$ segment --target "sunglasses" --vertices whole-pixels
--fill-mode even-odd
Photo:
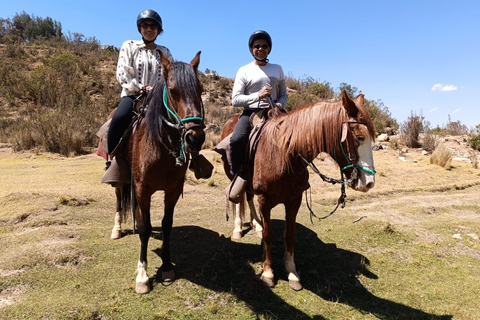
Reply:
[[[257,49],[261,49],[259,48],[266,50],[270,47],[266,44],[260,45],[261,44],[256,44],[252,46],[254,47],[253,48]]]
[[[146,23],[142,23],[140,24],[141,28],[146,29],[151,28],[149,29],[156,30],[158,28],[156,24]]]

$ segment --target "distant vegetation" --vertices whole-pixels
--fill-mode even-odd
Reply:
[[[49,18],[42,18],[22,12],[12,18],[0,19],[0,80],[0,142],[12,144],[15,150],[35,149],[59,153],[68,156],[80,154],[97,145],[96,132],[119,102],[120,88],[115,78],[115,70],[118,57],[118,49],[110,46],[103,48],[95,38],[86,38],[82,33],[63,33],[61,23]],[[205,88],[204,97],[208,127],[206,148],[210,148],[219,142],[220,129],[228,118],[239,111],[230,105],[233,80],[218,75],[215,71],[206,69],[204,73],[200,72],[199,77]],[[459,122],[448,122],[445,128],[430,129],[422,116],[412,115],[401,127],[381,100],[367,100],[366,105],[372,117],[378,133],[388,132],[394,133],[401,129],[404,144],[413,147],[421,146],[419,139],[420,133],[430,133],[432,137],[448,134],[468,134],[468,129]],[[287,109],[291,110],[301,104],[322,99],[337,99],[342,90],[346,90],[349,95],[354,97],[362,91],[346,83],[341,83],[336,89],[327,81],[316,80],[311,77],[297,78],[290,75],[286,78],[289,95]],[[471,133],[469,141],[473,148],[480,150],[480,130],[477,126],[477,133]]]

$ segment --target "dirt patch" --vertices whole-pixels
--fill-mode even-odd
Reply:
[[[13,304],[17,302],[21,299],[23,292],[24,294],[27,290],[27,286],[23,285],[20,285],[12,287],[8,287],[0,292],[0,309]]]

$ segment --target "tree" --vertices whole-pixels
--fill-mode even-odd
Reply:
[[[345,90],[347,94],[351,97],[355,97],[357,94],[358,89],[357,87],[353,87],[347,83],[341,82],[339,88],[338,88],[340,92],[343,92]]]

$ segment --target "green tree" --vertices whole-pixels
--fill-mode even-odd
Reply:
[[[349,84],[342,82],[341,84],[340,82],[339,88],[338,88],[340,92],[343,92],[345,90],[347,94],[351,97],[355,97],[357,95],[358,89],[357,87],[354,87]]]

